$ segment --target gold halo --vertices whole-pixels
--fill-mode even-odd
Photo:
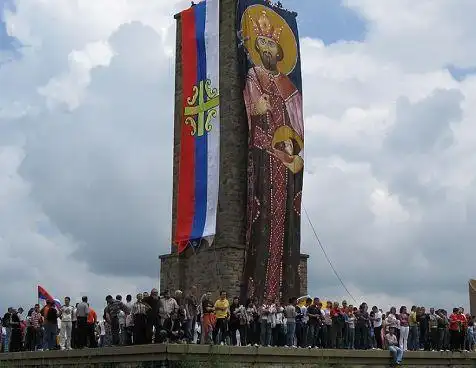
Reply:
[[[262,65],[262,63],[259,55],[255,48],[255,41],[257,37],[254,31],[253,25],[250,17],[258,20],[263,11],[265,11],[271,23],[275,27],[282,27],[282,30],[279,43],[284,52],[284,56],[283,60],[279,61],[277,66],[280,73],[288,75],[293,71],[297,63],[297,43],[293,32],[285,20],[273,10],[271,8],[261,5],[252,5],[247,8],[243,14],[241,21],[241,27],[242,35],[245,41],[244,43],[252,61],[256,65]]]
[[[282,127],[277,128],[274,134],[272,142],[272,147],[274,147],[279,143],[289,139],[294,139],[297,143],[299,146],[299,151],[303,151],[304,143],[302,139],[293,129],[288,126],[280,126]]]

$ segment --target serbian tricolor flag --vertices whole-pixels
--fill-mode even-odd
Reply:
[[[202,238],[215,236],[219,183],[220,141],[219,86],[219,0],[206,0],[180,13],[182,31],[181,44],[182,87],[183,96],[177,204],[177,218],[174,242],[178,248],[178,253],[182,253],[189,244],[196,246]]]
[[[42,286],[38,285],[38,300],[50,301],[48,300],[54,301],[55,304],[57,308],[61,308],[62,305],[61,304],[59,301],[59,300],[53,298]]]

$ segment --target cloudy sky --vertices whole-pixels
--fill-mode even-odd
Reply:
[[[0,0],[0,248],[1,306],[35,303],[37,282],[59,297],[67,294],[74,297],[87,293],[100,305],[105,294],[149,289],[158,283],[157,255],[168,251],[170,240],[171,174],[175,28],[172,15],[189,4],[187,0],[152,1],[148,0]],[[476,111],[476,29],[473,23],[476,6],[474,0],[283,0],[284,6],[298,10],[301,35],[307,147],[304,203],[327,251],[355,299],[383,305],[419,303],[425,305],[467,305],[467,279],[476,275],[473,245],[476,238],[475,125]],[[303,250],[310,254],[310,293],[324,297],[349,299],[324,259],[307,223],[303,220]]]

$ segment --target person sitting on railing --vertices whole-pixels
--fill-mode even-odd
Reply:
[[[403,357],[403,350],[399,347],[397,338],[395,334],[395,331],[393,327],[391,327],[388,332],[386,336],[386,341],[393,359],[393,363],[397,365],[401,365]]]

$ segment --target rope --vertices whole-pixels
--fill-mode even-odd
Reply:
[[[344,283],[342,279],[339,275],[339,274],[333,265],[333,264],[324,248],[321,242],[313,224],[307,211],[303,204],[302,207],[309,223],[316,239],[326,259],[334,273],[337,278],[345,290],[354,302],[356,304],[358,303],[357,302]]]

